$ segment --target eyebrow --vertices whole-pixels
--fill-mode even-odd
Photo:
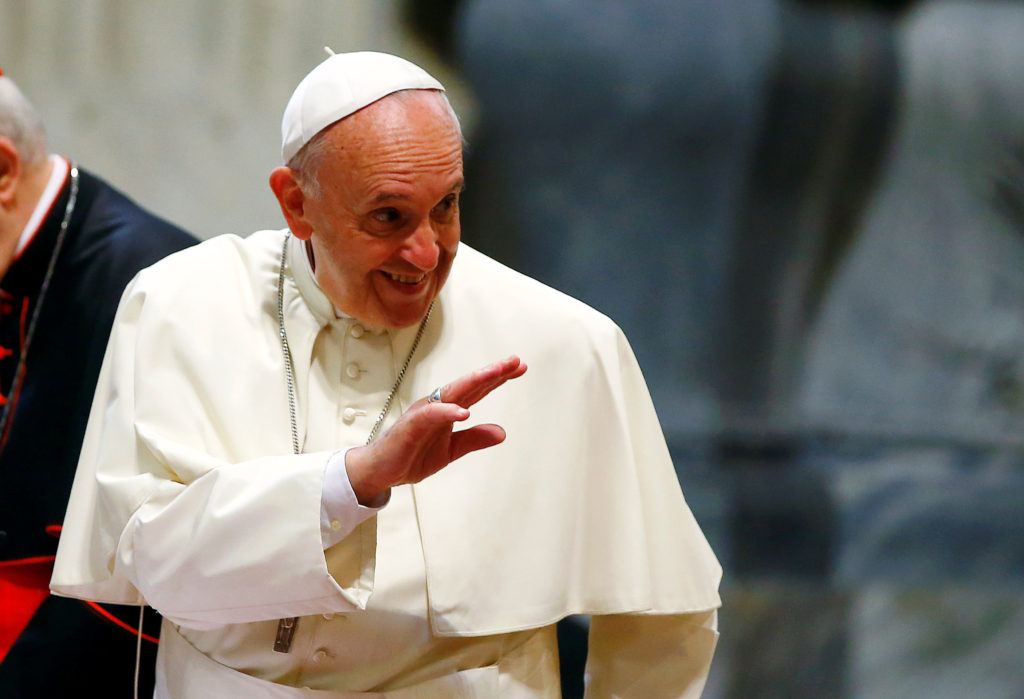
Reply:
[[[411,198],[409,195],[389,192],[381,192],[374,199],[375,203],[379,203],[392,200],[407,200]]]
[[[376,203],[380,203],[393,200],[407,200],[411,198],[409,194],[385,191],[377,194],[374,200]],[[457,191],[462,191],[465,187],[465,178],[461,178],[455,182],[449,190],[449,193]]]

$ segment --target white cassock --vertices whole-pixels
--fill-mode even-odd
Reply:
[[[348,534],[324,551],[320,513],[326,464],[334,452],[364,443],[416,335],[416,328],[378,331],[337,315],[313,278],[299,240],[290,238],[283,308],[295,371],[297,425],[303,454],[292,455],[289,405],[275,305],[280,253],[287,231],[261,231],[246,239],[224,235],[168,258],[140,274],[125,292],[107,351],[50,586],[58,594],[116,603],[149,603],[164,615],[156,692],[167,697],[558,696],[558,665],[553,623],[571,613],[592,614],[588,690],[590,696],[697,697],[703,688],[717,636],[715,625],[721,569],[682,497],[650,398],[634,357],[621,331],[603,315],[462,245],[384,428],[415,400],[463,374],[513,353],[531,368],[472,408],[471,423],[496,422],[508,431],[506,443],[465,457],[417,485],[397,487],[382,510],[352,513]],[[301,617],[290,653],[272,651],[278,618]]]

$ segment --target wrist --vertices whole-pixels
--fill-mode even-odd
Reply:
[[[350,449],[345,453],[345,466],[352,489],[360,505],[367,507],[377,507],[379,502],[385,501],[390,490],[390,484],[381,483],[375,480],[375,474],[369,448],[364,446]]]

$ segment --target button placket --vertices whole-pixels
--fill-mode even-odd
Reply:
[[[341,329],[342,358],[338,368],[340,389],[337,393],[336,427],[340,444],[363,444],[375,419],[381,409],[394,381],[394,373],[392,351],[389,335],[385,332],[379,332],[368,329],[357,321],[349,318]]]
[[[326,629],[326,615],[317,615],[305,616],[300,627],[306,635],[303,642],[299,675],[296,679],[298,683],[310,684],[309,680],[321,675],[327,665],[335,656],[331,649],[329,633]]]

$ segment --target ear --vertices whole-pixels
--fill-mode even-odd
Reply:
[[[21,179],[22,171],[19,153],[11,140],[5,137],[0,136],[0,207],[9,208],[15,203],[16,193]]]
[[[306,219],[304,206],[306,198],[297,180],[295,171],[285,166],[280,166],[271,173],[269,180],[270,187],[276,196],[283,215],[292,233],[301,240],[308,240],[311,236],[313,229],[312,225]]]

